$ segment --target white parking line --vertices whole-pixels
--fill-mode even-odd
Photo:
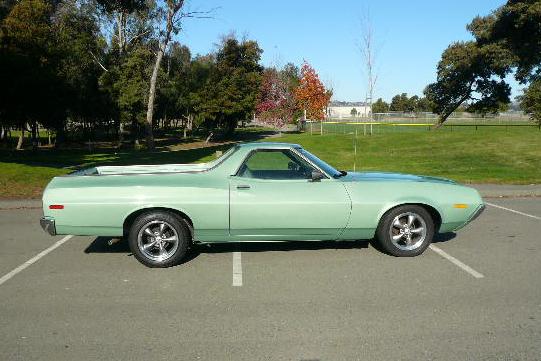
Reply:
[[[43,257],[54,250],[73,237],[73,235],[69,235],[54,243],[53,245],[39,253],[35,256],[14,269],[0,278],[0,285],[1,285],[31,265],[36,262]]]
[[[480,279],[480,278],[484,278],[484,275],[478,272],[462,262],[454,257],[445,252],[441,249],[433,244],[432,244],[428,247],[431,249],[442,257],[448,260],[474,277]]]
[[[515,210],[501,206],[494,204],[486,202],[484,203],[486,204],[493,207],[505,210],[511,212],[528,217],[539,220],[541,220],[541,217],[525,213]]]
[[[233,271],[232,275],[233,279],[232,286],[239,286],[239,287],[243,285],[242,263],[241,260],[241,252],[233,252]]]

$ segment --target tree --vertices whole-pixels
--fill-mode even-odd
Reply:
[[[419,97],[415,105],[415,111],[418,112],[433,112],[434,106],[434,105],[430,100],[425,97],[421,97],[420,99]]]
[[[259,63],[262,51],[257,42],[252,40],[238,40],[232,34],[223,38],[219,48],[214,57],[214,64],[211,68],[210,75],[199,97],[200,102],[197,106],[197,110],[201,113],[206,125],[213,128],[223,127],[227,134],[231,134],[237,127],[238,121],[249,119],[255,110],[261,79],[262,68]]]
[[[155,100],[157,80],[162,60],[172,35],[177,34],[180,30],[179,22],[182,17],[180,11],[184,5],[184,0],[167,0],[163,10],[166,14],[160,23],[164,22],[159,32],[158,47],[154,65],[150,79],[150,85],[148,95],[148,100],[146,120],[146,141],[148,150],[154,150],[153,122],[154,104]]]
[[[385,113],[389,111],[389,104],[382,100],[382,98],[378,98],[376,102],[373,103],[372,108],[371,110],[373,114],[378,113]]]
[[[541,125],[541,79],[536,79],[530,83],[529,87],[525,89],[523,94],[519,98],[521,109],[525,112],[530,115],[531,119],[535,121],[537,124]]]
[[[104,124],[110,114],[108,110],[110,105],[106,94],[100,89],[99,79],[103,71],[100,64],[87,54],[91,53],[102,58],[105,52],[105,40],[100,33],[100,29],[95,17],[95,8],[84,3],[79,5],[77,0],[64,0],[57,9],[53,26],[57,45],[58,63],[57,73],[62,80],[65,87],[64,107],[70,120],[80,122],[90,138],[98,123]],[[54,128],[63,127],[63,124],[57,124]]]
[[[508,0],[507,3],[486,17],[476,17],[467,28],[474,34],[479,45],[498,44],[510,53],[504,53],[506,60],[511,62],[516,68],[516,78],[520,83],[525,83],[541,76],[541,33],[541,5],[539,0]]]
[[[144,34],[148,34],[151,30],[148,28],[141,29],[140,25],[141,23],[137,21],[137,18],[144,18],[147,16],[149,8],[149,3],[145,0],[96,0],[99,7],[107,14],[113,17],[114,21],[114,28],[116,34],[113,38],[112,45],[115,44],[120,56],[126,51],[126,46]]]
[[[262,75],[261,83],[259,93],[258,102],[256,106],[256,114],[260,120],[274,127],[281,128],[287,123],[292,122],[297,111],[297,108],[293,92],[295,88],[292,86],[291,82],[299,82],[296,78],[296,72],[290,65],[280,71],[274,68],[265,69]]]
[[[314,69],[305,61],[301,68],[301,74],[299,86],[296,88],[295,97],[301,109],[305,109],[308,119],[315,119],[319,120],[324,119],[324,110],[328,105],[332,96],[332,91],[326,90],[318,75]]]
[[[411,111],[411,103],[409,98],[408,97],[407,93],[401,93],[403,94],[398,94],[393,97],[389,108],[392,111],[404,112],[408,112]]]
[[[0,78],[2,85],[0,92],[1,103],[0,108],[0,117],[5,122],[9,119],[9,125],[18,127],[22,132],[17,145],[18,150],[22,147],[24,132],[30,124],[33,148],[37,148],[37,125],[39,121],[47,122],[56,119],[65,119],[62,104],[64,91],[61,80],[56,73],[57,67],[57,56],[51,19],[54,9],[50,4],[42,0],[22,0],[13,6],[9,14],[2,23],[0,35]]]
[[[425,93],[428,100],[434,103],[434,111],[440,116],[435,127],[440,127],[459,106],[468,101],[467,111],[480,112],[489,112],[499,108],[501,103],[509,103],[510,88],[503,78],[512,70],[504,54],[509,53],[498,44],[480,45],[473,41],[454,43],[445,50],[438,65],[437,81],[426,88]]]
[[[170,47],[168,52],[164,57],[164,65],[162,71],[162,79],[157,100],[156,114],[158,118],[163,120],[164,126],[168,127],[172,119],[179,120],[183,118],[185,121],[185,135],[186,133],[186,127],[191,127],[190,123],[193,117],[193,109],[189,100],[190,92],[196,88],[192,87],[193,83],[190,78],[191,73],[190,71],[192,59],[190,49],[177,42],[173,42]]]
[[[377,80],[377,75],[374,70],[375,64],[375,54],[374,33],[370,17],[369,11],[365,10],[362,15],[361,20],[361,40],[359,44],[359,49],[361,53],[364,63],[367,79],[367,87],[366,102],[369,107],[372,108],[373,96],[374,91]]]
[[[13,6],[16,4],[17,0],[2,0],[4,1],[0,2],[0,21],[2,21],[10,12]]]
[[[356,108],[352,108],[350,112],[350,115],[353,117],[355,117],[358,113]]]
[[[437,82],[429,85],[425,90],[425,94],[435,105],[434,109],[439,115],[438,127],[442,125],[450,114],[462,104],[468,101],[467,110],[484,114],[496,111],[509,102],[510,88],[504,78],[515,69],[515,78],[522,84],[536,81],[541,75],[541,8],[539,0],[510,0],[488,16],[477,17],[466,27],[474,36],[476,41],[454,43],[445,51],[439,64]]]
[[[140,126],[145,124],[145,112],[148,94],[148,82],[152,64],[153,56],[152,52],[146,47],[137,47],[130,52],[125,62],[123,62],[119,70],[118,81],[114,84],[115,90],[118,95],[118,106],[120,113],[120,121],[125,124],[130,124],[133,141],[137,146],[140,132]]]

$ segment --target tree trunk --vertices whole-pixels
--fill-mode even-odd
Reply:
[[[37,130],[37,123],[34,121],[33,120],[31,127],[31,136],[32,150],[35,151],[36,151],[38,147]]]
[[[448,118],[460,105],[464,101],[462,101],[457,105],[452,107],[448,110],[439,115],[437,123],[436,122],[433,126],[433,129],[437,130],[443,126],[443,124]]]
[[[119,55],[123,55],[124,46],[125,46],[124,42],[125,40],[124,36],[125,26],[125,15],[122,11],[118,13],[117,20],[118,41],[119,51]]]
[[[163,40],[159,45],[158,53],[156,59],[150,81],[150,85],[146,121],[146,134],[147,148],[152,151],[155,147],[153,133],[153,116],[156,87],[158,73],[165,52],[169,43],[174,24],[173,25],[174,17],[182,7],[185,1],[181,0],[176,1],[168,1],[168,11],[166,21],[166,27]]]
[[[122,148],[122,146],[124,139],[124,128],[123,123],[121,119],[119,119],[118,134],[118,148]]]
[[[55,146],[55,148],[57,148],[66,141],[66,137],[64,125],[61,126],[61,127],[56,130],[56,135],[54,144]]]
[[[433,129],[438,129],[442,127],[444,122],[445,122],[452,113],[463,103],[470,97],[472,90],[473,81],[471,81],[468,90],[469,91],[464,94],[462,98],[441,114],[440,115],[437,123],[433,125]]]
[[[22,128],[21,126],[21,132],[19,136],[18,141],[16,148],[17,150],[21,150],[23,146],[24,135],[25,127],[24,125]]]
[[[432,127],[432,129],[436,130],[442,127],[444,122],[446,121],[447,117],[440,116],[439,118],[438,116],[438,120]]]
[[[149,98],[148,101],[147,114],[145,126],[146,126],[146,138],[147,148],[152,151],[155,147],[153,133],[153,117],[154,105],[156,89],[157,78],[159,69],[164,53],[163,47],[161,45],[156,60],[153,70],[150,82]]]

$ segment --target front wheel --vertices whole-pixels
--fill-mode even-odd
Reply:
[[[140,262],[149,267],[169,267],[178,264],[186,254],[190,237],[190,233],[184,222],[175,215],[165,212],[150,212],[137,217],[130,228],[128,241],[131,251]]]
[[[414,205],[403,205],[395,208],[387,212],[381,219],[376,232],[376,236],[379,243],[384,250],[392,255],[400,257],[407,257],[416,256],[424,252],[431,242],[434,234],[434,223],[432,217],[423,207]]]

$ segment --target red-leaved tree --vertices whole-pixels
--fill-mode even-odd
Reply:
[[[315,70],[305,61],[302,65],[300,83],[295,92],[295,98],[300,108],[307,111],[306,112],[307,119],[320,120],[324,119],[325,114],[324,112],[329,103],[332,96],[332,91],[326,89]]]
[[[296,102],[288,80],[285,75],[273,68],[269,68],[264,71],[261,82],[258,103],[256,106],[256,113],[259,120],[273,127],[280,128],[286,124],[292,122],[294,116],[296,111]]]

